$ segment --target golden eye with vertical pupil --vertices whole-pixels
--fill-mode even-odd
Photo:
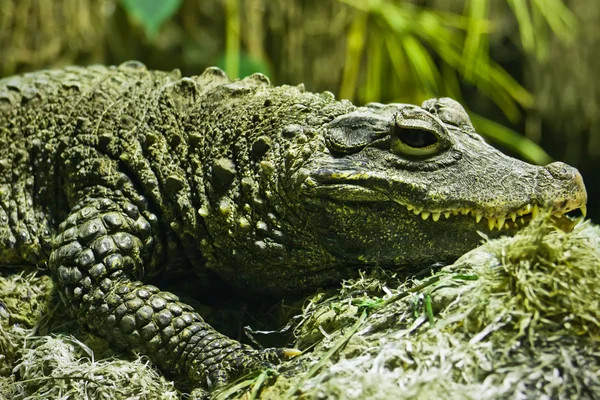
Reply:
[[[410,108],[404,109],[396,115],[392,129],[392,140],[390,144],[390,149],[394,154],[401,155],[406,155],[414,157],[425,157],[434,155],[444,150],[447,146],[447,141],[442,139],[447,136],[446,128],[428,113]]]
[[[415,129],[398,129],[395,133],[390,146],[391,151],[396,154],[404,154],[412,156],[426,156],[431,155],[437,152],[440,147],[435,145],[438,144],[439,138],[433,133],[428,131]]]
[[[433,115],[419,107],[411,105],[394,105],[389,107],[378,108],[360,109],[338,117],[328,124],[328,128],[325,137],[328,148],[333,154],[350,154],[357,153],[367,147],[390,151],[395,155],[416,158],[424,158],[438,154],[450,147],[451,143],[450,135],[443,122]]]

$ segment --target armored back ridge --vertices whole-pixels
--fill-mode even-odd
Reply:
[[[281,349],[255,350],[215,332],[195,311],[172,294],[143,282],[157,273],[192,268],[227,281],[241,291],[294,292],[336,282],[369,267],[397,268],[451,261],[480,242],[479,230],[491,237],[515,232],[544,208],[560,223],[585,212],[586,192],[579,172],[563,163],[535,166],[507,157],[487,144],[474,130],[464,109],[452,99],[431,99],[421,106],[372,103],[359,108],[328,93],[313,94],[300,87],[273,87],[261,73],[232,83],[219,68],[209,68],[202,75],[183,79],[178,72],[149,71],[136,61],[116,67],[94,66],[33,73],[0,80],[0,264],[30,263],[49,266],[63,301],[77,321],[120,346],[148,355],[160,368],[186,377],[199,386],[217,386],[242,373],[296,353]]]

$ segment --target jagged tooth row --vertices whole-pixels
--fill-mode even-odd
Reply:
[[[537,204],[529,204],[519,210],[514,211],[506,215],[494,216],[485,216],[488,222],[488,227],[490,231],[496,229],[500,230],[505,227],[508,228],[512,227],[508,220],[512,220],[513,227],[517,225],[517,222],[522,225],[525,223],[523,216],[531,214],[532,218],[536,218],[539,213],[539,208]],[[431,216],[434,221],[438,221],[443,214],[446,219],[453,215],[467,215],[469,214],[475,218],[476,223],[479,223],[484,217],[483,213],[465,208],[442,211],[426,211],[420,208],[409,205],[404,205],[408,210],[413,212],[416,215],[420,215],[423,220],[427,220]]]

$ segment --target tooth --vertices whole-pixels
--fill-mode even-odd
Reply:
[[[513,212],[509,214],[509,218],[512,219],[512,220],[514,223],[517,217],[517,213],[515,212]]]
[[[419,215],[420,214],[422,210],[417,208],[415,208],[414,207],[413,212],[415,215]]]
[[[587,209],[586,205],[582,205],[580,208],[580,210],[584,218],[586,217],[587,213]]]
[[[462,215],[467,215],[469,212],[469,210],[465,208],[462,208],[460,211]]]
[[[446,219],[450,217],[451,213],[450,211],[446,211],[445,213],[444,211],[444,215]]]
[[[503,227],[505,222],[505,216],[499,216],[497,220],[498,231],[499,229],[500,231]]]
[[[441,213],[439,212],[433,212],[432,215],[432,219],[437,222],[439,220]]]
[[[458,215],[459,211],[458,213],[458,210],[453,210],[452,213],[454,215]]]
[[[421,216],[423,220],[427,220],[430,215],[430,212],[424,211],[423,211],[421,215]]]
[[[534,204],[534,205],[532,209],[532,218],[536,218],[537,217],[539,213],[539,209],[537,204]]]
[[[527,214],[531,213],[532,208],[531,204],[528,204],[525,209],[525,213],[523,214]]]
[[[482,214],[478,212],[478,213],[475,214],[475,217],[476,223],[479,223],[481,220],[483,216]]]
[[[494,231],[493,230],[496,224],[496,219],[491,217],[488,217],[488,226],[490,231]]]
[[[406,208],[409,210],[407,211],[412,211],[414,207],[411,205],[406,205]]]

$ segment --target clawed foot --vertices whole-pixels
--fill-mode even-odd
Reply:
[[[269,369],[275,369],[278,364],[283,360],[288,360],[301,354],[300,350],[285,348],[272,348],[261,350],[257,350],[253,349],[248,346],[236,343],[226,349],[223,349],[213,357],[207,358],[197,365],[197,369],[192,377],[193,381],[198,383],[202,387],[207,388],[210,392],[214,389],[225,385],[245,374],[255,371]],[[192,398],[208,398],[208,392],[202,389],[194,390]]]

